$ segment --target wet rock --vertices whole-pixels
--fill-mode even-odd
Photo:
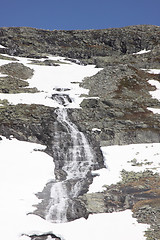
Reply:
[[[51,98],[61,105],[66,106],[69,104],[67,103],[72,103],[72,99],[68,96],[70,95],[64,94],[52,94],[52,97]]]
[[[53,88],[53,90],[60,92],[65,92],[71,90],[70,88]]]
[[[77,219],[83,217],[87,219],[89,214],[85,207],[82,203],[82,202],[77,199],[78,200],[75,200],[69,203],[69,205],[67,211],[67,217],[68,221],[72,221]]]
[[[97,213],[101,212],[102,213],[106,212],[107,213],[116,211],[122,211],[128,209],[133,210],[134,216],[141,222],[151,224],[151,227],[159,226],[160,217],[159,212],[160,197],[159,188],[159,184],[160,178],[158,174],[154,174],[150,171],[140,172],[136,173],[123,171],[122,174],[122,181],[116,184],[110,186],[106,186],[106,190],[99,192],[95,193],[85,194],[79,198],[87,209],[88,213]],[[123,176],[125,172],[125,177]]]
[[[51,234],[53,233],[50,233],[46,234],[38,235],[34,234],[36,235],[32,235],[28,236],[32,239],[30,240],[47,240],[49,238],[50,239],[57,240],[61,240],[61,238],[56,236],[57,235]]]

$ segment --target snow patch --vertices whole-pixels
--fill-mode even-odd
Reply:
[[[152,144],[134,144],[122,146],[116,145],[118,146],[113,146],[101,147],[102,152],[104,157],[106,168],[94,171],[93,172],[93,173],[99,175],[95,177],[94,176],[93,182],[90,186],[89,189],[89,193],[104,191],[104,185],[108,185],[115,184],[121,180],[121,172],[124,168],[127,171],[132,171],[137,172],[141,171],[150,170],[154,172],[155,173],[160,173],[160,143],[154,143]]]
[[[85,89],[79,86],[79,83],[82,82],[85,77],[89,77],[98,73],[101,69],[95,68],[95,66],[93,65],[82,66],[68,61],[61,57],[50,57],[49,60],[62,60],[67,64],[60,64],[60,66],[47,66],[30,64],[28,63],[32,60],[27,58],[17,57],[16,59],[20,62],[34,70],[34,74],[32,78],[27,80],[29,84],[28,88],[37,88],[39,92],[37,93],[32,93],[10,94],[6,94],[0,93],[0,99],[6,99],[12,104],[16,104],[20,103],[27,104],[42,104],[46,106],[53,107],[61,107],[56,101],[52,100],[51,95],[55,93],[54,89],[59,88],[63,88],[61,89],[68,88],[70,93],[67,93],[72,101],[72,102],[67,105],[67,108],[80,108],[80,104],[84,98],[80,96],[83,94],[85,95],[88,94],[89,89]],[[4,60],[0,60],[0,65],[4,65]]]
[[[151,69],[147,70],[148,73],[153,74],[160,74],[160,69]]]
[[[7,77],[7,75],[5,74],[0,73],[0,77]]]
[[[150,80],[148,81],[151,85],[156,87],[156,90],[155,91],[151,91],[149,92],[153,98],[155,98],[159,100],[160,102],[160,82],[155,80]]]
[[[101,129],[97,128],[93,128],[92,131],[95,132],[101,132]]]
[[[37,204],[41,201],[35,196],[35,193],[42,191],[47,182],[55,178],[54,173],[54,165],[53,161],[51,157],[45,153],[40,150],[45,150],[45,146],[38,144],[31,143],[14,139],[9,140],[1,136],[0,145],[1,158],[0,165],[0,187],[1,191],[0,206],[0,225],[4,227],[0,229],[0,235],[3,240],[9,240],[7,239],[17,240],[20,233],[23,233],[23,227],[25,226],[26,216],[35,210],[35,208],[33,205]]]
[[[136,53],[133,53],[133,55],[136,55],[143,54],[151,52],[151,50],[148,50],[144,49]]]
[[[90,215],[87,220],[83,218],[67,223],[57,224],[52,224],[44,220],[37,216],[29,215],[28,214],[26,224],[24,230],[26,229],[25,234],[29,236],[29,235],[34,234],[41,235],[42,233],[46,233],[51,234],[51,232],[57,236],[61,237],[62,239],[69,240],[86,240],[90,239],[95,240],[99,239],[103,240],[110,239],[114,240],[118,239],[129,240],[127,239],[134,240],[145,240],[144,231],[150,226],[146,224],[142,224],[138,223],[136,219],[132,217],[132,211],[128,210],[121,212],[107,213],[96,214]]]
[[[160,82],[156,80],[150,80],[148,81],[151,85],[156,87],[156,89],[157,90],[153,91],[148,92],[151,94],[152,98],[157,99],[159,102],[160,100]],[[154,108],[146,108],[151,111],[155,114],[160,114],[160,109]],[[148,72],[156,74],[160,74],[160,69],[152,69],[148,71]]]
[[[0,48],[7,48],[5,47],[4,46],[0,44]]]

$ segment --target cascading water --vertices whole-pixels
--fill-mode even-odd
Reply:
[[[58,180],[52,185],[50,193],[50,201],[47,210],[46,219],[53,222],[68,222],[67,216],[68,208],[70,208],[70,211],[73,211],[73,215],[75,214],[73,205],[75,197],[78,197],[85,183],[86,178],[88,173],[92,168],[94,157],[93,153],[86,138],[83,133],[79,131],[76,125],[72,123],[68,116],[67,110],[66,106],[71,102],[71,100],[68,95],[59,92],[59,94],[54,95],[54,100],[56,100],[60,106],[60,107],[56,109],[57,119],[58,123],[62,125],[65,130],[66,136],[67,140],[68,138],[67,145],[63,138],[63,134],[57,130],[55,133],[53,147],[54,159],[57,163],[63,166],[59,166],[65,175],[62,180]]]

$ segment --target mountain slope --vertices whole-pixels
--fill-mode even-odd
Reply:
[[[142,166],[149,170],[143,173],[134,173],[129,170],[122,171],[120,182],[116,182],[105,189],[103,193],[87,193],[90,185],[97,177],[98,172],[94,174],[93,170],[98,170],[104,168],[105,164],[103,147],[143,143],[160,143],[160,137],[159,131],[160,125],[160,119],[159,114],[153,114],[160,109],[159,98],[151,96],[156,92],[160,77],[160,27],[143,25],[141,26],[132,26],[119,29],[115,29],[76,31],[50,31],[28,28],[0,28],[0,35],[0,75],[0,134],[8,138],[12,136],[16,139],[46,145],[45,152],[52,157],[55,165],[55,180],[65,182],[67,178],[67,172],[64,159],[68,149],[74,149],[74,142],[80,141],[72,139],[71,135],[76,133],[84,142],[83,133],[87,139],[84,145],[90,144],[94,154],[92,165],[87,174],[85,180],[78,192],[74,199],[73,203],[69,202],[66,218],[70,221],[82,217],[88,217],[89,213],[111,212],[132,209],[140,222],[150,224],[151,228],[147,235],[148,239],[159,239],[159,231],[158,225],[160,220],[159,215],[160,208],[159,203],[159,167],[155,166],[155,172],[152,164],[144,159],[140,164],[135,156],[131,165],[139,165],[139,172]],[[35,211],[37,215],[44,217],[44,212],[50,200],[49,193],[52,185],[52,181],[42,192],[37,194],[38,198],[42,200]],[[55,239],[52,234],[38,236],[30,234],[30,239]],[[76,182],[74,178],[67,182],[66,189],[71,191]],[[68,118],[63,113],[56,110],[60,106],[67,109]],[[84,97],[78,103],[81,107],[75,108],[80,95]],[[84,146],[80,150],[76,147],[76,151],[84,152]],[[95,64],[96,68],[91,65],[86,67],[86,64]],[[36,81],[41,78],[41,85]],[[55,57],[51,55],[59,55],[63,57]],[[81,87],[89,90],[82,91]],[[60,151],[62,155],[57,159]],[[119,161],[117,155],[115,161]],[[152,215],[157,216],[154,220]],[[153,71],[148,69],[158,69]],[[123,154],[120,158],[125,158]],[[60,118],[58,114],[62,114]]]
[[[62,31],[58,31],[56,30],[52,31],[42,30],[30,28],[0,28],[0,43],[10,49],[3,49],[3,52],[9,53],[14,55],[29,56],[37,56],[41,54],[57,54],[63,56],[74,58],[86,59],[91,58],[94,56],[109,56],[115,54],[128,54],[140,51],[140,50],[145,49],[149,50],[152,49],[158,45],[160,40],[160,27],[156,26],[144,25],[137,26],[133,26],[121,28],[98,30],[84,30]]]

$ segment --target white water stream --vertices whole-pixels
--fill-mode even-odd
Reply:
[[[56,109],[57,120],[64,128],[68,137],[67,142],[67,146],[63,147],[61,146],[66,144],[63,142],[67,140],[61,136],[61,132],[57,131],[55,135],[53,147],[53,152],[56,152],[55,156],[57,157],[56,162],[60,162],[63,161],[63,165],[62,169],[66,174],[66,180],[58,181],[52,185],[50,195],[51,200],[47,209],[46,219],[52,222],[67,222],[67,211],[70,207],[70,212],[74,211],[73,205],[72,201],[78,196],[81,191],[88,172],[91,170],[93,163],[94,156],[92,151],[86,138],[83,133],[79,131],[76,125],[72,123],[68,116],[67,110],[64,106],[70,103],[69,97],[67,97],[61,93],[60,93],[54,97],[54,100],[58,101],[58,104],[62,104],[60,108]]]

